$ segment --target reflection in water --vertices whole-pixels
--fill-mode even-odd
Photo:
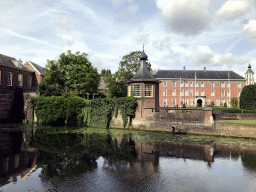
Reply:
[[[93,191],[102,190],[102,187],[106,187],[107,191],[116,190],[118,186],[125,190],[130,191],[145,189],[150,186],[150,191],[169,191],[169,188],[164,188],[165,182],[171,182],[173,185],[178,184],[174,189],[182,188],[181,184],[187,180],[192,182],[191,178],[198,178],[194,182],[201,186],[196,189],[205,189],[205,183],[200,183],[201,180],[204,181],[197,172],[205,173],[206,169],[208,174],[212,173],[221,177],[221,174],[215,173],[216,169],[208,169],[196,168],[193,173],[193,166],[200,165],[206,167],[213,167],[218,159],[237,161],[241,160],[244,168],[250,173],[255,173],[256,167],[256,152],[247,152],[223,149],[210,144],[168,143],[167,142],[149,143],[143,142],[142,140],[134,139],[132,134],[115,135],[94,133],[81,134],[69,133],[55,133],[50,129],[14,130],[0,129],[0,185],[3,186],[11,182],[17,183],[19,179],[30,179],[26,177],[32,173],[38,168],[42,168],[38,178],[45,188],[50,188],[50,181],[58,181],[58,185],[67,187],[67,191],[73,190],[72,186],[80,186],[84,190]],[[94,188],[96,184],[100,188]],[[100,182],[104,180],[104,185]]]

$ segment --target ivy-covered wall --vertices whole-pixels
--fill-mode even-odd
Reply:
[[[109,128],[111,120],[113,116],[117,117],[119,109],[122,116],[123,122],[123,127],[127,126],[127,123],[131,124],[132,120],[135,116],[136,109],[138,105],[137,99],[133,97],[113,98],[100,98],[89,100],[76,96],[69,96],[57,96],[45,97],[41,96],[37,97],[31,99],[31,103],[39,122],[45,125],[62,125],[75,126],[77,125],[90,127]]]

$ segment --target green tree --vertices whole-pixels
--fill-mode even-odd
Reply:
[[[240,107],[241,109],[245,109],[252,110],[256,108],[256,85],[254,84],[252,85],[248,85],[244,87],[241,93],[240,100]]]
[[[106,71],[106,69],[102,69],[101,74],[100,74],[106,84],[109,83],[110,79],[111,81],[112,75],[111,70],[107,69]]]
[[[140,56],[141,56],[143,52],[139,51],[135,51],[133,52],[132,52],[127,55],[123,56],[121,62],[120,60],[118,71],[112,75],[111,76],[107,76],[104,80],[106,83],[105,79],[106,79],[108,83],[106,92],[108,95],[108,97],[123,97],[127,96],[127,81],[129,80],[135,75],[139,68],[141,63]],[[146,62],[149,70],[151,71],[150,64],[147,60]]]
[[[235,108],[239,107],[238,106],[238,102],[239,102],[237,98],[235,97],[233,97],[230,102],[231,106]]]
[[[91,62],[87,59],[88,55],[85,53],[80,54],[80,52],[77,52],[73,55],[70,50],[66,53],[62,53],[57,61],[54,60],[50,61],[48,59],[45,69],[45,76],[41,85],[39,86],[42,91],[42,94],[49,96],[52,95],[60,95],[63,89],[67,88],[73,91],[76,90],[79,92],[84,91],[88,93],[97,93],[100,80],[100,74],[98,74],[97,69],[92,66]]]

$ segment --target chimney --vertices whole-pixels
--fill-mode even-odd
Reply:
[[[206,72],[206,67],[204,67],[204,72]]]
[[[186,69],[185,65],[183,68],[184,72]]]

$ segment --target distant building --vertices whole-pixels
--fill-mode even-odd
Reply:
[[[248,68],[248,69],[246,73],[245,72],[246,85],[254,84],[255,83],[254,80],[254,73],[251,68],[251,66],[249,63]]]
[[[36,83],[35,81],[36,85],[37,85],[42,82],[42,80],[45,74],[45,71],[42,69],[44,68],[36,64],[35,63],[28,60],[24,63],[24,67],[25,66],[29,69],[35,72],[36,79]]]

